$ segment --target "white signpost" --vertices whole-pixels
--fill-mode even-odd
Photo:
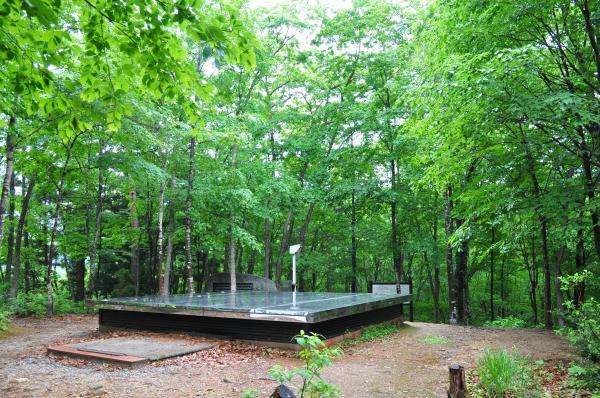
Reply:
[[[296,255],[302,246],[299,244],[294,245],[290,246],[289,251],[291,255],[292,253],[293,258],[292,259],[292,288],[293,300],[292,307],[293,309],[297,308],[296,305]]]

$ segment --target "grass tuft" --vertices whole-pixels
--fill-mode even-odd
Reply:
[[[447,338],[442,336],[430,335],[426,335],[428,336],[421,336],[417,339],[421,342],[427,344],[435,345],[436,344],[446,344],[450,342],[451,341]]]

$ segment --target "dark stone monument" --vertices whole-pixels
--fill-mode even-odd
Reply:
[[[236,273],[236,283],[237,291],[257,291],[276,292],[277,290],[275,284],[272,280],[255,275]],[[230,273],[216,273],[213,277],[208,279],[206,286],[206,292],[213,292],[230,291]]]

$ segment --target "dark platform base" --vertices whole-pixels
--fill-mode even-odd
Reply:
[[[251,319],[244,319],[200,316],[150,312],[125,311],[109,309],[99,309],[99,323],[101,328],[119,328],[156,331],[181,331],[226,336],[236,339],[285,343],[290,343],[293,337],[303,330],[308,333],[313,332],[320,334],[327,340],[361,328],[368,325],[393,320],[401,320],[403,315],[402,304],[382,308],[315,323],[288,322]]]

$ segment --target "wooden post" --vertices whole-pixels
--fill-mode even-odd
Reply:
[[[463,366],[456,364],[452,364],[454,365],[449,366],[449,379],[450,385],[447,394],[448,398],[465,398],[466,394],[465,371]]]

